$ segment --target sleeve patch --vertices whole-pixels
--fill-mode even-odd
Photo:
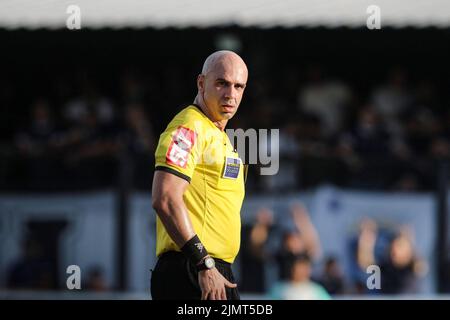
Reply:
[[[167,163],[183,168],[186,168],[190,153],[195,143],[196,139],[196,134],[193,130],[180,126],[175,132],[172,136],[172,140],[169,147],[166,155],[166,159]]]

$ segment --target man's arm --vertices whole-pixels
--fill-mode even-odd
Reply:
[[[162,171],[156,171],[154,177],[152,191],[152,204],[169,235],[179,248],[183,248],[186,243],[196,235],[185,204],[183,200],[183,195],[189,184],[187,181],[173,174]],[[231,288],[235,288],[237,284],[232,284],[221,275],[215,267],[214,269],[200,271],[198,278],[199,284],[202,291],[202,299],[208,299],[215,300],[226,299],[225,286]]]
[[[300,232],[304,241],[307,252],[313,260],[317,260],[321,257],[322,253],[320,241],[317,231],[310,219],[308,212],[305,206],[300,203],[296,203],[291,207],[291,211],[294,222],[296,227]]]
[[[187,209],[183,200],[183,195],[186,189],[189,185],[189,182],[173,174],[162,171],[155,171],[152,190],[152,204],[165,228],[172,239],[178,246],[180,248],[195,235],[193,227],[189,217]]]

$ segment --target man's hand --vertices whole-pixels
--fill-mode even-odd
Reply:
[[[199,284],[202,291],[201,300],[227,300],[226,293],[225,288],[236,288],[238,284],[234,284],[225,279],[221,273],[215,268],[207,270],[203,270],[199,272],[198,277]]]

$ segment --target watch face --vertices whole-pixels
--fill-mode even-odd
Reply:
[[[215,262],[213,258],[209,258],[205,259],[205,265],[208,269],[212,269],[215,265]]]

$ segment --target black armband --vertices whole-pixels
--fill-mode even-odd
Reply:
[[[195,235],[195,236],[186,242],[181,249],[182,252],[192,263],[196,265],[200,263],[204,257],[208,255],[208,253],[206,249],[201,242],[197,235]]]

